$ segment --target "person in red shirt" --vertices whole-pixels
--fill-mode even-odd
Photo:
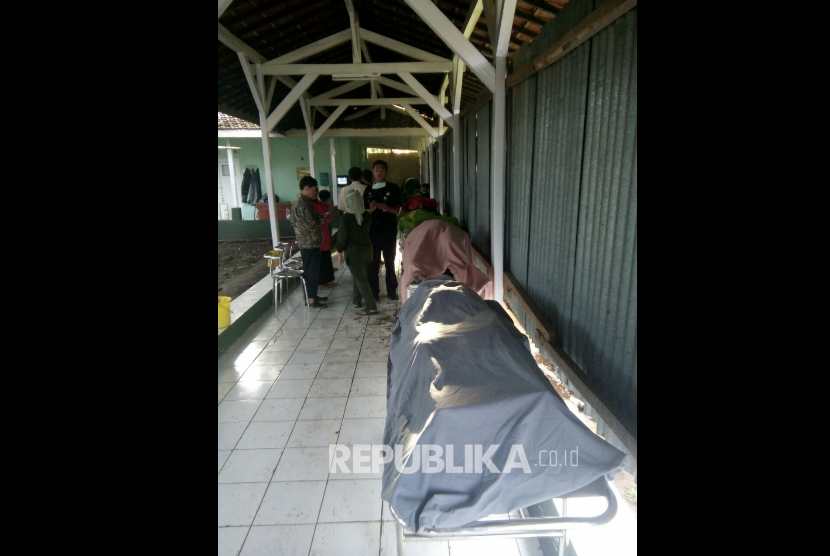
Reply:
[[[327,190],[320,190],[318,194],[318,200],[314,202],[314,209],[322,218],[321,226],[322,240],[320,247],[321,255],[320,275],[319,284],[323,286],[334,286],[334,271],[331,254],[332,245],[332,241],[330,225],[336,216],[337,208],[332,206],[331,201],[331,193]]]

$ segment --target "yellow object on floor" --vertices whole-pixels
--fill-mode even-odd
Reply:
[[[219,328],[222,329],[226,328],[230,325],[231,317],[231,304],[232,298],[225,296],[218,296],[218,306]]]

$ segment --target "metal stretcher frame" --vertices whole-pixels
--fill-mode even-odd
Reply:
[[[580,517],[557,516],[541,517],[529,517],[525,509],[519,510],[522,517],[518,519],[478,521],[459,528],[436,530],[428,530],[412,531],[405,528],[396,520],[398,555],[404,556],[404,545],[406,541],[452,540],[501,537],[514,538],[565,537],[568,530],[606,524],[616,515],[618,504],[615,492],[609,486],[607,478],[603,476],[587,486],[557,498],[563,498],[563,514],[567,514],[567,499],[600,496],[606,499],[607,506],[603,513],[596,516]],[[560,555],[564,553],[564,542],[560,540],[559,547]]]

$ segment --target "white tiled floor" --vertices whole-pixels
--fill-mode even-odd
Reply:
[[[329,474],[329,443],[381,443],[386,412],[386,368],[388,341],[398,304],[381,297],[379,316],[369,318],[356,315],[351,305],[352,281],[348,271],[339,271],[337,287],[320,291],[329,296],[329,306],[321,310],[306,310],[296,290],[280,308],[279,315],[265,315],[219,362],[218,526],[220,555],[396,556],[395,524],[381,503],[381,475]],[[459,546],[457,553],[453,542],[407,543],[407,556],[455,556],[459,554],[497,554],[493,552],[475,552],[475,547]],[[519,555],[508,546],[498,556]]]

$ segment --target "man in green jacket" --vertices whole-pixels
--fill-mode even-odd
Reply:
[[[359,190],[351,190],[345,195],[341,225],[336,236],[336,247],[338,251],[346,251],[346,262],[352,275],[354,284],[353,293],[353,300],[356,308],[361,308],[365,303],[365,312],[360,314],[366,315],[377,314],[376,302],[370,286],[368,272],[373,253],[372,242],[369,233],[371,222],[371,215],[365,211],[363,196]]]

